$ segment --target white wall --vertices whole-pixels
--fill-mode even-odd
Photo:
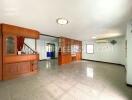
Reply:
[[[132,29],[132,22],[128,24],[127,27],[127,63],[126,67],[127,71],[127,76],[126,74],[127,78],[127,83],[132,85],[132,31],[131,33]]]
[[[26,43],[29,47],[30,45],[30,49],[31,47],[34,51],[35,49],[35,39],[25,38],[24,43]]]
[[[109,62],[114,63],[121,64],[125,65],[126,61],[125,58],[126,60],[125,55],[125,37],[120,37],[118,38],[113,38],[109,39],[109,41],[112,40],[116,40],[117,42],[117,44],[113,45],[110,43],[95,43],[95,41],[83,41],[83,50],[82,57],[83,59],[94,60],[98,61]],[[86,44],[94,44],[94,53],[92,54],[87,54],[86,51]]]
[[[55,56],[57,59],[58,55],[58,40],[56,39],[51,41],[47,41],[46,39],[46,41],[42,39],[38,39],[40,40],[37,40],[37,51],[39,54],[40,60],[47,59],[49,58],[47,58],[46,49],[46,44],[49,43],[55,44]],[[29,46],[34,50],[35,50],[35,39],[25,38],[24,43],[25,43]]]
[[[55,44],[55,56],[57,59],[58,55],[58,41],[57,40],[53,41],[37,40],[37,52],[39,53],[40,59],[40,60],[47,59],[48,59],[47,56],[46,48],[46,44],[49,43]]]

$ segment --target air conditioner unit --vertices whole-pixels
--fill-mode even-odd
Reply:
[[[106,40],[97,40],[94,42],[99,43],[108,43],[110,41]]]

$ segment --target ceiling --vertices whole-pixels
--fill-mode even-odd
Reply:
[[[125,35],[126,31],[126,23],[132,19],[132,5],[131,0],[0,0],[0,21],[1,23],[5,23],[17,25],[24,27],[31,28],[35,29],[41,32],[41,34],[46,34],[56,36],[64,36],[72,38],[81,40],[85,40],[92,39],[93,35],[95,37],[103,38],[114,37],[118,36]],[[61,17],[65,18],[70,22],[66,25],[60,25],[56,23],[56,19]]]

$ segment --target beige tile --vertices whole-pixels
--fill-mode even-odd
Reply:
[[[49,61],[41,61],[39,64],[40,70],[37,75],[29,76],[25,77],[7,81],[0,82],[0,100],[132,100],[132,88],[126,86],[125,80],[125,68],[117,65],[101,63],[96,62],[84,61],[72,62],[74,63],[67,64],[60,66],[57,65],[57,61],[56,60],[53,60]],[[87,71],[90,67],[93,71],[93,73],[89,70]],[[93,74],[93,77],[90,76]]]
[[[45,87],[50,94],[55,98],[58,98],[65,92],[55,84],[51,83],[52,84],[49,84],[46,86]],[[60,84],[61,84],[61,83],[60,82]]]

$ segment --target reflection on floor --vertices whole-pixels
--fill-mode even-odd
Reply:
[[[26,77],[8,81],[0,82],[0,100],[132,100],[132,88],[126,86],[125,81],[125,68],[117,65],[107,64],[103,63],[91,62],[86,61],[74,62],[70,64],[59,66],[58,67],[57,62],[56,60],[52,60],[50,61],[41,61],[39,67],[40,65],[40,70],[38,74],[31,76]]]

